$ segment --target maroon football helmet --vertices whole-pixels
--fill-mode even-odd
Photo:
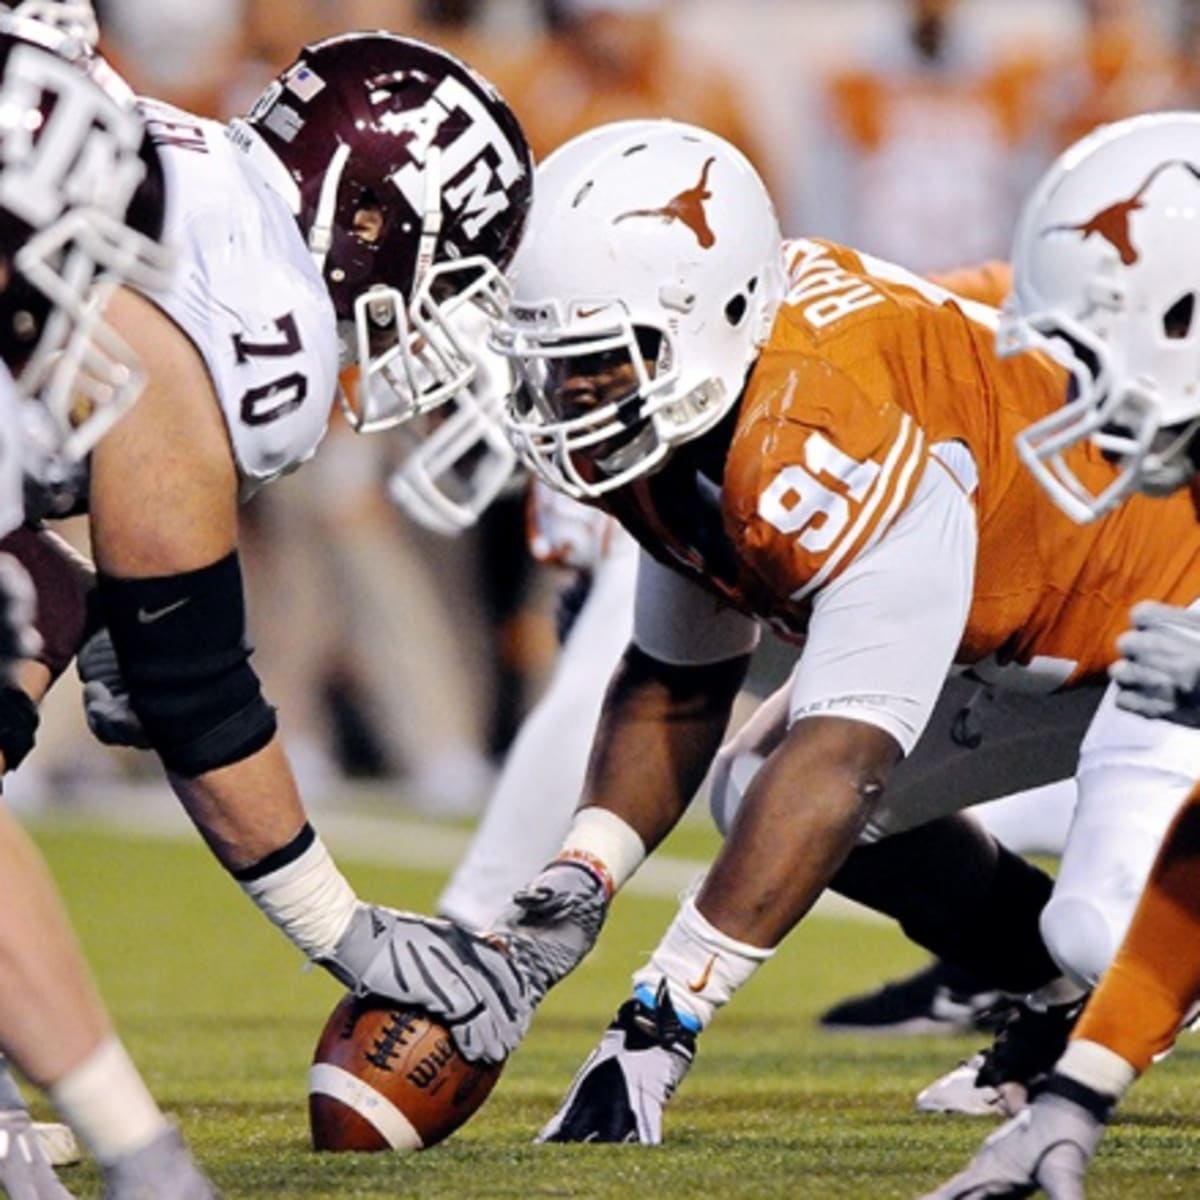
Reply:
[[[520,237],[531,199],[533,165],[527,142],[512,111],[490,85],[454,56],[427,44],[384,32],[342,34],[304,48],[296,62],[269,85],[246,118],[230,123],[230,136],[288,201],[328,287],[342,331],[343,363],[359,365],[357,395],[347,412],[358,430],[385,428],[442,402],[469,382],[475,371],[473,356],[444,318],[463,302],[492,306]]]
[[[146,289],[165,285],[173,259],[159,243],[164,215],[161,167],[128,89],[94,73],[84,44],[38,22],[0,13],[0,354],[26,397],[34,401],[26,415],[31,468],[37,473],[61,459],[81,459],[138,395],[144,378],[140,362],[102,318],[104,297],[111,288],[126,282]]]

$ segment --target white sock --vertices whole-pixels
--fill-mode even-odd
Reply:
[[[48,1089],[49,1099],[99,1162],[108,1163],[144,1147],[167,1126],[167,1122],[118,1038],[112,1036],[87,1058]]]
[[[690,896],[685,900],[672,924],[646,966],[633,975],[635,991],[645,1002],[647,990],[653,997],[661,980],[666,979],[673,1006],[686,1027],[696,1032],[704,1028],[712,1017],[774,952],[738,941],[715,928],[698,910]]]

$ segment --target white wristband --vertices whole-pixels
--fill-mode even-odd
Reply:
[[[357,905],[356,893],[336,865],[319,837],[315,837],[312,844],[297,858],[276,870],[253,880],[239,882],[244,891],[275,925],[310,958],[317,959],[329,956],[345,931]]]
[[[646,857],[645,845],[640,836],[623,818],[606,809],[590,806],[577,811],[563,843],[557,859],[583,861],[606,877],[605,884],[610,897],[631,877]]]

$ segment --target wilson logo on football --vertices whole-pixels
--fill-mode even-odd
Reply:
[[[407,1077],[417,1088],[426,1088],[437,1078],[442,1068],[453,1059],[455,1051],[452,1043],[448,1037],[439,1041],[432,1050],[407,1072]]]

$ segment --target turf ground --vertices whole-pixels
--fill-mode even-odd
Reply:
[[[161,838],[77,822],[35,825],[122,1033],[163,1106],[174,1115],[227,1198],[519,1197],[698,1197],[913,1198],[964,1161],[991,1123],[914,1115],[914,1091],[976,1047],[972,1040],[853,1038],[820,1034],[812,1019],[828,1002],[917,965],[922,957],[889,927],[827,916],[812,917],[704,1036],[697,1063],[668,1113],[665,1147],[532,1147],[531,1139],[626,991],[628,971],[653,944],[675,908],[667,896],[622,895],[596,952],[543,1006],[526,1043],[511,1061],[487,1106],[448,1143],[418,1156],[314,1155],[306,1143],[305,1074],[317,1033],[340,991],[320,972],[303,973],[299,957],[254,911],[194,838]],[[1131,1095],[1094,1168],[1089,1197],[1200,1197],[1200,1040],[1193,1035]],[[339,856],[362,895],[398,906],[429,907],[443,871],[380,864],[391,848],[397,861],[422,861],[421,825],[406,821],[387,842],[373,825],[376,852],[354,859],[352,842]],[[667,848],[676,856],[699,858],[712,846],[707,833],[692,825]],[[85,1164],[66,1173],[65,1182],[81,1198],[101,1195],[95,1169]]]

